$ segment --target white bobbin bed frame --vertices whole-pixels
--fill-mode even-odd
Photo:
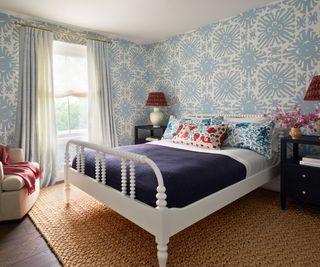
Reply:
[[[70,204],[70,196],[71,188],[70,184],[74,185],[95,198],[126,218],[144,229],[155,236],[158,251],[157,255],[160,267],[166,266],[168,254],[167,250],[170,237],[232,202],[263,185],[278,175],[279,171],[278,164],[251,176],[182,208],[166,208],[166,190],[160,170],[152,160],[145,156],[104,147],[94,144],[77,140],[71,140],[66,144],[65,157],[65,183],[66,203]],[[149,164],[156,176],[158,184],[156,198],[156,208],[150,206],[136,199],[135,198],[135,163]],[[107,155],[110,155],[121,158],[121,192],[105,184],[108,178],[107,166],[105,160],[101,160]],[[85,174],[85,166],[84,147],[96,151],[95,172],[95,180]],[[239,115],[212,114],[208,115],[185,116],[189,118],[206,118],[216,116],[244,118],[255,117],[262,117],[262,115]],[[77,170],[73,169],[70,164],[70,149],[71,145],[76,147],[76,164]],[[126,192],[127,186],[127,164],[129,160],[129,174],[130,192]]]

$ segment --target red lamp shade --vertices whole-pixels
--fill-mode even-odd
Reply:
[[[146,101],[146,106],[167,106],[167,104],[165,96],[163,92],[150,92],[148,96],[147,103]]]
[[[320,75],[316,75],[318,76],[314,76],[309,86],[305,96],[304,99],[305,100],[320,100]]]

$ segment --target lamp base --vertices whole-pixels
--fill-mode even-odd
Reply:
[[[160,110],[160,108],[157,108],[155,107],[153,112],[151,113],[150,114],[150,119],[153,126],[153,127],[157,128],[160,127],[162,121],[164,117],[163,113]]]

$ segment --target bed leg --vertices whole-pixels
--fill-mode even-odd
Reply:
[[[69,205],[70,201],[71,188],[70,184],[65,183],[65,200],[67,205]]]
[[[69,141],[66,146],[64,162],[64,174],[65,192],[65,197],[66,205],[69,206],[70,200],[70,195],[71,191],[70,180],[68,173],[69,164],[70,160],[69,149]]]
[[[168,251],[167,253],[168,248],[167,244],[169,243],[169,238],[165,241],[162,240],[160,241],[156,239],[157,245],[157,256],[159,264],[159,267],[166,267],[167,260],[168,256]]]
[[[70,201],[71,189],[70,180],[68,176],[67,171],[68,171],[66,167],[65,169],[65,175],[64,179],[65,185],[64,189],[65,193],[65,201],[67,206],[69,205]]]

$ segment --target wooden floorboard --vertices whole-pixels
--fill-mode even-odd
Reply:
[[[18,262],[15,263],[9,266],[14,267],[33,267],[35,266],[40,267],[44,267],[48,266],[53,267],[59,267],[60,265],[51,251],[48,251],[46,250],[35,255]]]
[[[56,258],[39,232],[33,224],[29,217],[25,216],[22,220],[17,221],[5,222],[0,222],[0,267],[10,267],[8,266],[21,267],[35,266],[40,267],[49,267],[61,266],[59,262]]]

